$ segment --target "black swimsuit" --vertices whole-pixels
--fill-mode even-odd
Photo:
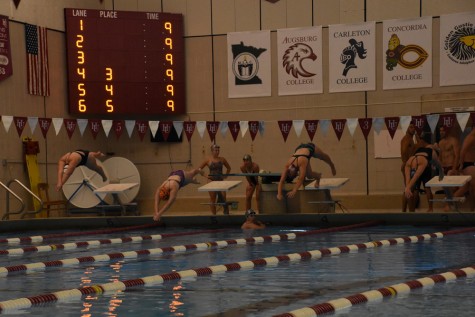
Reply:
[[[89,152],[91,151],[81,150],[75,150],[74,152],[80,155],[81,156],[81,160],[77,166],[86,165],[88,158]]]
[[[301,144],[294,150],[296,151],[300,149],[304,148],[309,150],[309,155],[299,154],[295,154],[293,155],[294,159],[288,169],[285,181],[290,184],[298,175],[298,169],[296,165],[293,163],[300,157],[305,157],[309,160],[313,157],[314,153],[314,147],[308,144]]]
[[[427,160],[429,162],[428,163],[422,174],[421,174],[419,178],[416,182],[413,188],[419,190],[421,186],[423,183],[425,188],[425,183],[426,183],[431,180],[432,176],[431,162],[432,160],[432,149],[430,148],[420,148],[415,152],[413,160],[416,159],[416,168],[411,168],[410,172],[410,176],[411,178],[415,175],[417,168],[418,164],[417,157],[421,157]],[[418,155],[416,154],[426,153],[427,155],[428,156],[422,155]]]

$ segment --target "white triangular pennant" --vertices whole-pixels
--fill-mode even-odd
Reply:
[[[429,115],[426,115],[426,118],[432,133],[434,133],[436,126],[439,120],[439,114],[433,114]]]
[[[129,138],[131,137],[135,127],[136,121],[134,120],[125,120],[125,124],[126,128]]]
[[[38,117],[28,117],[28,123],[30,127],[31,133],[34,134],[34,132],[38,123]]]
[[[206,121],[196,121],[196,128],[201,138],[203,139],[204,133],[206,130]]]
[[[464,131],[468,122],[468,120],[470,117],[470,113],[456,113],[456,117],[460,127],[462,131]]]
[[[173,121],[173,125],[177,134],[178,138],[180,138],[182,134],[184,125],[184,122],[182,121]]]
[[[223,137],[223,139],[226,135],[228,130],[228,121],[221,121],[220,123],[220,127],[219,127],[221,134]]]
[[[265,121],[259,121],[259,133],[262,137],[264,135],[265,129]]]
[[[8,132],[13,121],[13,116],[3,116],[2,114],[2,121],[5,129],[7,133],[8,133]]]
[[[296,133],[297,137],[300,137],[302,131],[304,126],[304,120],[293,120],[293,126],[294,130]]]
[[[372,126],[375,133],[379,135],[385,123],[384,120],[384,118],[378,117],[377,118],[373,118],[373,122]]]
[[[151,132],[153,137],[155,138],[159,127],[159,122],[161,121],[149,121],[149,125],[150,129]]]
[[[357,126],[358,126],[358,118],[348,118],[347,117],[346,122],[350,135],[353,137]]]
[[[320,128],[323,136],[327,136],[330,124],[331,123],[330,120],[324,119],[319,121]]]
[[[411,122],[412,118],[412,116],[400,116],[400,120],[399,124],[403,133],[405,134]]]
[[[111,120],[101,120],[102,126],[105,133],[106,137],[108,137],[110,130],[111,130],[113,121]]]
[[[88,119],[77,119],[77,125],[79,128],[79,130],[82,137],[83,135],[85,130],[88,124]]]
[[[249,126],[249,125],[248,121],[241,121],[239,122],[240,126],[241,136],[244,137],[248,130]]]
[[[64,118],[52,118],[53,127],[54,127],[56,135],[58,135],[63,125],[64,120],[62,119]]]

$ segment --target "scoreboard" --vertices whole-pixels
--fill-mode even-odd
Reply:
[[[170,13],[148,12],[133,12],[66,8],[65,13],[69,113],[75,115],[86,114],[116,117],[120,115],[165,115],[182,114],[186,113],[184,36],[183,15]]]

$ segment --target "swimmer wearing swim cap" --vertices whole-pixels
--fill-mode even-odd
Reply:
[[[159,221],[162,214],[168,210],[174,202],[178,193],[179,189],[191,183],[199,184],[195,177],[198,173],[203,176],[204,172],[198,168],[199,169],[188,170],[190,171],[180,170],[172,171],[169,175],[167,179],[158,187],[155,194],[154,212],[153,221]],[[161,201],[167,201],[160,209],[159,207]]]

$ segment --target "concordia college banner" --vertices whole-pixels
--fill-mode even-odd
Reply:
[[[279,95],[286,95],[309,94],[323,93],[323,87],[322,80],[323,76],[322,67],[322,26],[307,28],[281,29],[277,30],[277,61],[278,69]]]
[[[375,53],[375,21],[358,24],[344,25],[329,25],[329,91],[334,92],[367,91],[376,90]]]
[[[389,20],[383,22],[383,90],[394,89],[432,87],[432,17],[423,17],[423,18],[399,20]]]
[[[446,15],[440,15],[440,86],[464,85],[475,84],[475,45],[473,41],[475,37],[475,12]]]
[[[233,98],[271,96],[271,79],[270,30],[265,31],[249,32],[228,33],[227,37],[228,53],[228,97]]]
[[[9,20],[7,16],[0,15],[0,81],[4,80],[13,74],[12,62],[10,45],[9,24]]]

